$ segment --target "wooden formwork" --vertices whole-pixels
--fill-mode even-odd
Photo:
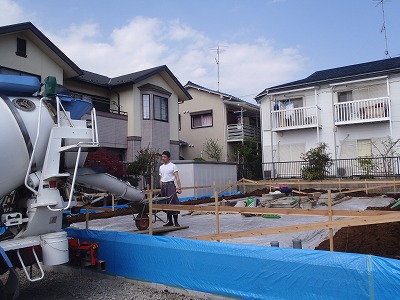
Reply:
[[[150,209],[169,211],[179,210],[207,212],[214,212],[216,217],[216,230],[214,234],[191,237],[192,239],[220,241],[220,240],[272,234],[325,229],[329,230],[330,249],[332,252],[334,248],[333,241],[333,228],[337,228],[366,225],[374,224],[395,222],[400,221],[400,212],[372,210],[333,210],[332,207],[331,187],[336,185],[340,191],[342,186],[360,184],[364,187],[341,192],[345,194],[360,191],[365,191],[368,195],[368,191],[386,187],[392,187],[396,193],[396,187],[400,182],[395,179],[393,181],[387,180],[375,181],[371,180],[359,181],[343,181],[331,180],[315,182],[301,181],[294,182],[290,181],[283,182],[265,181],[253,181],[244,178],[232,184],[208,186],[202,188],[224,188],[219,192],[214,192],[215,206],[179,205],[153,204]],[[220,206],[218,194],[230,188],[233,185],[254,185],[266,187],[270,189],[277,189],[281,184],[293,186],[294,184],[298,186],[298,189],[294,191],[300,194],[308,194],[301,191],[301,186],[314,185],[319,184],[323,186],[330,186],[328,190],[328,210],[287,208],[234,207]],[[219,225],[219,212],[232,212],[252,214],[298,215],[307,216],[326,216],[328,221],[297,225],[232,232],[221,233]],[[333,220],[333,217],[346,217],[346,219],[337,220]],[[199,187],[185,187],[185,189],[194,188],[201,188]],[[151,198],[151,193],[149,190],[147,195]]]

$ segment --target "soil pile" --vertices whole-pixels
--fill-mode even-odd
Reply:
[[[334,247],[334,251],[342,252],[366,254],[370,254],[389,258],[400,259],[400,222],[394,222],[392,223],[379,224],[360,226],[348,227],[340,229],[334,236],[333,243]],[[325,250],[329,251],[329,240],[326,240],[314,249],[318,250]],[[371,207],[367,209],[398,211],[400,210],[400,205],[392,209],[389,206],[385,208],[375,208]]]

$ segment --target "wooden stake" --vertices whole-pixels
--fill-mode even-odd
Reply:
[[[114,209],[115,199],[114,194],[112,194],[112,211],[114,211]]]
[[[332,222],[332,202],[331,191],[329,188],[328,193],[328,218],[329,222]],[[333,228],[330,227],[329,230],[329,237],[330,251],[333,251]]]
[[[393,182],[394,180],[393,188],[394,196],[396,193],[396,178],[394,175],[394,179]]]
[[[86,229],[89,229],[89,209],[90,208],[86,207],[86,213],[85,211],[86,217]]]
[[[215,191],[214,193],[215,203],[215,207],[216,223],[216,233],[219,234],[220,232],[219,215],[219,209],[218,196],[218,192]]]
[[[368,194],[368,183],[366,182],[366,178],[365,180],[365,193]]]
[[[153,209],[153,205],[152,200],[153,202],[152,193],[148,187],[147,191],[149,206],[149,216],[148,214],[149,222],[149,235],[153,235],[153,226],[152,219]]]
[[[269,183],[269,190],[271,194],[272,191],[272,181],[270,178]]]

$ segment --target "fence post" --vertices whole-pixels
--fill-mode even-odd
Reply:
[[[215,207],[216,223],[216,234],[219,234],[220,232],[219,215],[219,209],[218,204],[219,206],[218,197],[218,193],[216,190],[214,193],[215,203]]]
[[[149,216],[148,214],[149,222],[149,235],[153,235],[152,217],[153,209],[152,205],[153,205],[152,201],[153,201],[152,197],[152,193],[149,188],[149,184],[147,187],[147,191],[149,206]]]
[[[331,191],[329,188],[328,193],[328,216],[329,222],[332,222],[332,202]],[[334,247],[333,242],[333,228],[331,227],[329,227],[329,237],[330,251],[333,251]]]

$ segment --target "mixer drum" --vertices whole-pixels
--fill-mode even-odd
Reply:
[[[52,113],[45,102],[41,102],[43,107],[39,108],[39,99],[32,97],[13,97],[1,96],[0,101],[0,198],[24,183],[25,177],[29,164],[29,160],[32,155],[33,148],[37,133],[37,126],[40,108],[41,110],[40,133],[33,160],[31,171],[35,171],[42,168],[51,129],[55,123],[52,116]]]

